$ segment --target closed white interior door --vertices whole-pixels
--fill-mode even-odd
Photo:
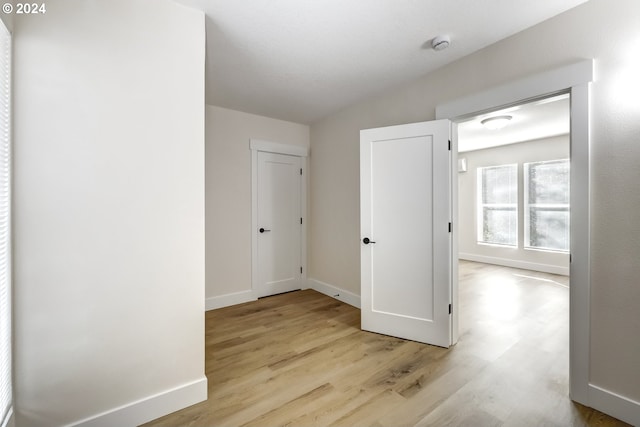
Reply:
[[[449,120],[417,123],[361,131],[361,279],[362,329],[370,331],[445,347],[451,346],[451,317],[450,313],[451,295],[451,210]]]
[[[258,161],[257,170],[258,176],[257,225],[258,229],[254,231],[257,235],[258,277],[258,297],[266,296],[301,289],[301,184],[301,157],[265,152],[258,152]]]

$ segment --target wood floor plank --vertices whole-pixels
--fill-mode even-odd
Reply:
[[[245,427],[259,427],[275,425],[287,425],[292,418],[299,417],[307,412],[309,406],[314,405],[322,405],[329,400],[333,387],[330,383],[326,383],[318,387],[291,400],[285,404],[266,413],[244,424]]]
[[[329,401],[322,405],[313,405],[309,407],[306,413],[298,417],[292,419],[285,425],[293,427],[300,426],[321,427],[325,427],[334,423],[339,419],[344,418],[347,414],[352,412],[369,401],[376,395],[377,391],[364,389],[357,387],[353,387],[344,391],[337,391],[332,394],[332,400]]]
[[[425,384],[418,392],[395,407],[378,420],[379,425],[387,427],[404,427],[413,426],[445,402],[466,384],[474,378],[488,366],[488,362],[478,358],[470,357],[456,363],[448,363],[448,358],[440,362],[443,366],[443,373]]]
[[[599,412],[571,402],[568,396],[568,281],[566,277],[462,261],[460,265],[460,340],[455,347],[445,349],[387,336],[360,331],[360,310],[311,290],[290,293],[206,312],[205,350],[209,397],[207,401],[166,416],[145,425],[149,427],[324,426],[420,427],[433,426],[627,426],[621,422]]]
[[[330,426],[337,427],[349,427],[370,426],[387,413],[389,407],[393,407],[402,402],[404,398],[391,389],[386,389],[374,396],[370,399],[348,413],[333,422]]]

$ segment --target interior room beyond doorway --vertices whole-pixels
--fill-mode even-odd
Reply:
[[[474,261],[564,275],[569,275],[570,217],[570,145],[569,94],[564,94],[481,115],[458,125],[459,258]]]

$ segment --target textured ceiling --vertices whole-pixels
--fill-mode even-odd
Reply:
[[[208,104],[301,123],[311,123],[348,105],[424,75],[433,70],[587,1],[585,0],[346,0],[177,0],[182,3],[203,10],[206,14],[207,43],[206,100]],[[451,47],[437,53],[429,48],[431,39],[440,34],[451,36]]]

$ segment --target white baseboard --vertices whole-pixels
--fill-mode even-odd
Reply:
[[[207,378],[203,376],[203,378],[163,392],[102,413],[69,425],[69,427],[111,427],[115,426],[128,427],[134,427],[176,411],[203,401],[207,399]]]
[[[504,266],[548,273],[569,276],[569,267],[563,267],[554,265],[535,263],[504,258],[495,257],[466,253],[459,253],[459,259]]]
[[[329,284],[320,281],[315,279],[308,279],[307,283],[310,288],[331,297],[346,303],[357,308],[361,308],[360,301],[360,296],[350,292]]]
[[[257,300],[252,290],[245,290],[247,291],[236,292],[234,293],[206,298],[205,305],[205,311],[216,309],[243,303]]]
[[[640,426],[640,402],[637,402],[592,384],[589,384],[589,394],[590,404],[593,408],[610,415],[634,426]]]

